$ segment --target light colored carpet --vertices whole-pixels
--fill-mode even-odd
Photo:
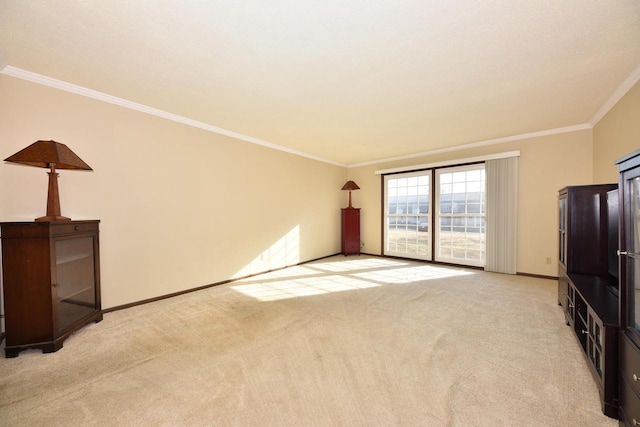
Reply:
[[[0,359],[0,425],[15,426],[228,426],[617,426],[617,422],[601,414],[597,389],[580,348],[557,305],[557,285],[555,281],[436,266],[421,263],[364,256],[339,256],[105,315],[101,323],[89,325],[69,338],[58,353],[46,354],[31,349],[14,359]]]

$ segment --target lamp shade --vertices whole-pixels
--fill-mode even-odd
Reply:
[[[361,188],[353,181],[347,181],[341,189],[342,190],[357,190]]]
[[[8,162],[23,164],[38,167],[46,168],[53,164],[56,169],[92,170],[92,168],[88,165],[64,144],[51,140],[49,141],[39,140],[9,157],[4,160]]]

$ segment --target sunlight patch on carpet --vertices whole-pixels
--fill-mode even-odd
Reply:
[[[472,271],[466,270],[458,270],[450,268],[446,268],[430,266],[421,266],[417,267],[411,267],[392,269],[386,269],[352,274],[355,276],[363,279],[390,284],[398,284],[409,283],[427,280],[438,279],[476,274]]]
[[[271,301],[291,298],[311,296],[344,291],[376,287],[381,285],[369,281],[336,275],[318,277],[293,279],[280,281],[256,283],[252,284],[231,286],[234,290],[262,301]]]
[[[332,272],[343,272],[357,270],[382,268],[391,267],[397,267],[410,265],[406,262],[386,259],[370,258],[365,259],[345,259],[344,261],[330,262],[316,262],[310,265],[314,268]]]

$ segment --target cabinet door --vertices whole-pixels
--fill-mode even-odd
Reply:
[[[559,206],[559,241],[558,239],[559,246],[558,250],[559,256],[559,261],[562,265],[566,267],[567,239],[567,198],[566,193],[560,197],[558,202]]]
[[[352,209],[347,208],[342,211],[342,248],[343,254],[360,254],[360,210],[356,208]]]
[[[630,331],[633,339],[640,345],[640,223],[640,167],[624,173],[621,182],[623,186],[622,190],[623,194],[623,230],[621,242],[621,267],[624,273],[622,277],[624,282],[624,312],[622,317],[624,322],[623,327]]]
[[[54,286],[56,297],[58,316],[58,331],[62,331],[76,321],[96,311],[96,285],[95,268],[94,237],[90,235],[65,239],[61,238],[54,240],[55,276]]]
[[[587,352],[588,358],[593,366],[598,377],[602,382],[604,371],[603,356],[604,352],[603,325],[601,321],[593,311],[589,308],[588,315],[588,339]]]
[[[567,281],[567,297],[566,316],[567,324],[573,326],[575,323],[575,317],[576,313],[575,308],[575,298],[576,294],[575,287]],[[564,279],[568,280],[566,276],[563,276]]]

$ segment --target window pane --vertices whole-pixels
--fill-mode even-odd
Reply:
[[[466,203],[462,202],[454,202],[452,206],[452,212],[455,213],[465,213],[466,205]]]
[[[484,199],[483,194],[484,193],[476,192],[467,192],[466,198],[468,202],[472,202],[479,203]]]
[[[481,205],[478,203],[467,203],[466,208],[467,206],[467,212],[470,213],[480,213],[481,211]]]
[[[455,195],[455,193],[460,193],[464,194],[466,191],[466,184],[464,183],[454,183],[452,187],[452,191]]]
[[[431,259],[431,238],[429,222],[430,214],[430,191],[431,171],[423,173],[410,173],[406,176],[390,178],[385,177],[387,191],[385,195],[387,208],[386,207],[385,248],[385,254],[424,259]],[[394,181],[394,187],[390,189],[390,183]]]
[[[479,181],[481,178],[483,174],[484,170],[469,170],[471,171],[467,171],[467,178],[466,176],[467,181],[471,181],[475,180]]]
[[[458,167],[451,171],[438,171],[438,188],[442,192],[436,197],[439,202],[437,215],[439,226],[437,231],[436,250],[436,260],[475,265],[484,265],[485,228],[484,223],[485,201],[485,176],[484,165]],[[446,189],[446,193],[442,191]]]
[[[481,182],[477,181],[478,182],[468,182],[467,185],[466,189],[467,193],[477,193],[479,196],[479,194],[481,190]]]
[[[452,174],[452,182],[457,183],[462,183],[466,182],[466,172],[456,172]]]

